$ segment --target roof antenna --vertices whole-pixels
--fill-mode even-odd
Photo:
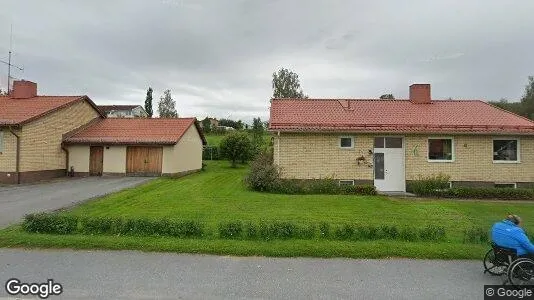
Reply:
[[[10,32],[10,48],[8,56],[8,62],[1,60],[0,61],[1,62],[5,64],[7,64],[8,68],[7,83],[7,92],[9,96],[11,92],[10,84],[11,80],[11,68],[12,66],[22,71],[25,69],[16,65],[11,64],[12,47],[13,41],[13,26],[11,23]]]

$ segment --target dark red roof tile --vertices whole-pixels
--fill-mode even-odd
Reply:
[[[40,96],[24,99],[14,99],[7,96],[0,96],[0,125],[16,125],[24,123],[40,117],[61,108],[83,99],[89,99],[84,96]]]
[[[522,117],[506,111],[479,100],[434,100],[429,104],[415,104],[407,100],[339,99],[274,99],[271,101],[269,130],[302,131],[340,131],[344,130],[366,132],[454,132],[477,133],[523,133],[534,134],[534,122]]]
[[[169,145],[176,144],[183,135],[192,125],[196,125],[195,118],[181,118],[173,119],[151,118],[128,119],[116,118],[105,118],[63,139],[65,143],[74,144],[150,144]],[[202,139],[205,145],[205,139],[199,128]]]

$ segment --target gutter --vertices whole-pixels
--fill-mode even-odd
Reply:
[[[63,142],[61,145],[61,148],[64,152],[65,150],[66,156],[66,167],[65,165],[66,169],[64,170],[66,170],[66,174],[64,175],[68,176],[69,174],[69,157],[70,155],[68,150],[65,146]]]
[[[280,151],[280,131],[277,132],[278,137],[277,146],[277,165],[280,166],[280,154],[281,156]]]
[[[16,166],[17,180],[17,184],[20,184],[20,136],[16,134],[13,130],[11,126],[9,128],[10,133],[16,137]]]

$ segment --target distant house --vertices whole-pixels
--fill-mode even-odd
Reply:
[[[216,126],[215,129],[221,131],[231,131],[235,130],[235,128],[227,126]]]
[[[147,112],[145,110],[142,106],[138,105],[103,105],[98,107],[107,117],[116,118],[144,118],[148,116]]]
[[[282,170],[282,177],[296,179],[333,178],[339,180],[339,184],[373,183],[379,191],[406,191],[406,184],[423,176],[430,176],[440,173],[449,174],[452,186],[470,186],[489,187],[498,186],[521,187],[534,187],[534,122],[479,100],[431,100],[430,84],[415,84],[410,86],[409,100],[357,99],[271,99],[269,130],[274,133],[274,161]]]
[[[208,118],[210,122],[210,128],[212,128],[213,129],[218,127],[219,125],[219,121],[215,118]],[[200,127],[203,128],[203,125],[201,121],[200,123]]]

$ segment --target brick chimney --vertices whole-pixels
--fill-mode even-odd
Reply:
[[[417,104],[430,104],[431,102],[431,88],[430,84],[412,84],[409,88],[409,98],[412,103]]]
[[[31,98],[37,96],[37,84],[33,82],[29,81],[22,80],[18,80],[13,82],[13,86],[12,88],[11,95],[10,93],[11,98],[22,99]]]

